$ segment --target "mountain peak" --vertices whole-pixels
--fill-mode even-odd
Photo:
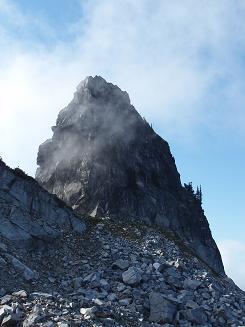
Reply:
[[[88,76],[83,80],[81,81],[77,87],[77,90],[78,92],[86,88],[88,89],[92,89],[104,87],[107,87],[109,83],[107,83],[105,79],[100,76],[96,75],[94,77],[92,76]]]
[[[193,193],[181,185],[180,178],[174,159],[170,151],[168,143],[155,133],[151,126],[144,120],[130,103],[128,95],[117,86],[107,82],[101,77],[97,76],[93,77],[89,76],[79,85],[72,102],[59,113],[52,139],[47,141],[40,146],[38,156],[38,168],[36,177],[40,184],[50,192],[55,194],[79,212],[99,217],[126,218],[139,223],[143,222],[167,230],[173,231],[188,244],[190,248],[216,272],[223,274],[224,270],[220,254],[211,234],[207,220],[203,212],[200,201],[196,199]]]
[[[108,83],[106,80],[99,76],[91,77],[93,76],[88,76],[79,84],[72,100],[69,105],[62,110],[60,112],[57,119],[56,125],[60,127],[64,127],[77,125],[81,123],[93,125],[97,122],[97,126],[100,122],[102,126],[106,125],[102,122],[106,120],[113,125],[113,120],[117,121],[120,116],[122,121],[125,117],[125,114],[131,117],[129,120],[137,113],[133,106],[130,103],[130,99],[128,94],[126,91],[122,91],[119,87],[111,83]],[[54,125],[53,131],[57,128]],[[99,129],[99,126],[95,127]]]
[[[89,94],[91,96],[95,98],[103,98],[111,101],[115,100],[115,98],[121,101],[126,101],[124,102],[130,103],[130,100],[128,95],[127,92],[123,91],[117,86],[111,83],[109,83],[103,78],[101,76],[95,75],[94,77],[92,76],[87,76],[82,82],[81,81],[77,87],[77,91],[75,95],[82,97]]]

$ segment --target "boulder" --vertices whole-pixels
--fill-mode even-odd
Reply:
[[[129,267],[129,261],[127,260],[120,259],[116,260],[112,265],[112,268],[118,268],[122,270],[128,269]]]
[[[185,279],[183,285],[184,289],[188,289],[195,290],[202,284],[202,281],[191,279]]]
[[[28,296],[26,291],[24,290],[20,290],[15,292],[14,293],[13,291],[12,296],[20,298],[27,298],[27,296]]]
[[[36,325],[36,323],[40,322],[45,316],[42,311],[40,307],[41,306],[35,305],[32,310],[30,314],[28,316],[23,322],[23,327],[32,327]]]
[[[192,323],[201,325],[205,325],[208,319],[207,318],[207,314],[205,312],[204,308],[200,307],[198,307],[191,309],[187,310],[186,315],[187,319],[192,322]]]
[[[0,306],[0,323],[1,321],[4,317],[5,316],[9,313],[12,312],[12,307],[11,307],[8,305],[4,305]]]
[[[11,264],[12,264],[16,271],[20,272],[27,281],[30,281],[38,278],[38,274],[32,270],[27,266],[19,260],[11,255],[9,254],[6,255],[6,256]]]
[[[81,307],[80,312],[84,317],[86,319],[91,319],[95,317],[95,312],[96,314],[97,310],[96,306],[92,306],[94,307],[86,308],[82,308]]]
[[[177,304],[170,300],[165,298],[161,293],[153,292],[149,295],[150,309],[150,315],[149,320],[156,323],[173,323],[175,315],[177,311]]]
[[[122,273],[122,278],[124,283],[130,285],[132,285],[139,284],[141,280],[141,275],[140,270],[134,267],[130,267],[129,269]]]

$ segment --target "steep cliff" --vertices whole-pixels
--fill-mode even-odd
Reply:
[[[35,246],[44,244],[48,241],[51,241],[66,232],[77,232],[81,234],[85,231],[85,224],[59,199],[55,196],[50,194],[45,190],[32,178],[26,175],[20,168],[14,169],[10,168],[0,159],[0,241],[3,240],[22,245],[26,244]]]
[[[48,191],[55,194],[80,213],[87,213],[92,216],[130,219],[139,223],[143,221],[161,228],[174,231],[191,249],[217,273],[224,274],[224,269],[219,251],[212,237],[207,220],[203,212],[200,201],[189,191],[181,185],[180,177],[167,142],[157,135],[149,124],[144,120],[130,103],[129,95],[99,76],[86,78],[78,87],[70,104],[59,113],[56,124],[53,128],[53,137],[40,146],[37,161],[39,167],[36,174],[36,179]]]

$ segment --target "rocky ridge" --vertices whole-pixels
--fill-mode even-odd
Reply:
[[[1,326],[47,326],[51,327],[94,326],[140,326],[147,327],[198,326],[202,327],[241,326],[245,325],[245,294],[228,279],[213,273],[211,269],[197,258],[193,254],[173,233],[164,233],[144,225],[138,226],[129,221],[125,228],[125,221],[113,221],[107,217],[99,219],[84,217],[87,227],[85,235],[68,233],[59,238],[51,245],[44,248],[35,249],[31,248],[17,248],[11,244],[1,243],[0,248],[3,261],[9,253],[17,258],[21,258],[25,265],[38,272],[38,277],[30,281],[26,280],[21,273],[15,272],[8,262],[1,262],[2,267],[7,266],[10,273],[11,284],[1,278],[0,293],[0,316]]]
[[[192,192],[181,185],[180,177],[167,142],[154,132],[152,128],[139,114],[131,104],[128,94],[99,76],[89,77],[85,79],[78,87],[70,104],[59,113],[56,124],[53,128],[53,138],[40,145],[37,162],[39,166],[36,175],[38,182],[51,193],[55,194],[78,212],[100,217],[106,215],[112,217],[130,219],[139,223],[143,222],[173,231],[189,244],[196,254],[218,273],[224,274],[224,269],[219,251],[212,237],[207,220],[202,209],[200,201],[196,199]]]
[[[0,238],[6,239],[10,241],[22,243],[32,243],[36,246],[39,244],[43,244],[62,234],[63,232],[74,231],[81,233],[85,231],[85,226],[79,217],[59,199],[45,190],[32,178],[28,176],[19,168],[13,169],[9,168],[1,159],[0,161]]]

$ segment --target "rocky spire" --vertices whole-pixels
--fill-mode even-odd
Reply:
[[[149,224],[173,231],[204,261],[218,273],[224,274],[224,269],[219,251],[212,237],[207,220],[199,202],[194,195],[181,185],[179,174],[169,148],[168,143],[155,133],[151,126],[143,119],[131,104],[128,94],[99,76],[90,76],[80,83],[70,104],[59,113],[56,124],[53,128],[53,138],[40,145],[37,162],[39,166],[36,177],[40,184],[50,192],[54,193],[80,213],[86,213],[92,216],[109,216],[114,218],[118,217],[133,220],[139,223],[143,221]]]

